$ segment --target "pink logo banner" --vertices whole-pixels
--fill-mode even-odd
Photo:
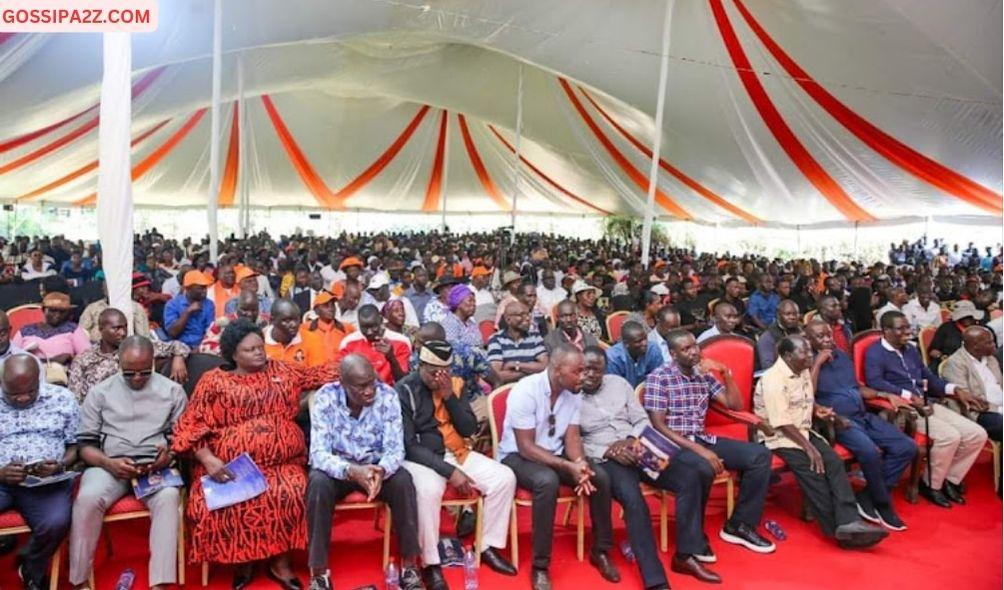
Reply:
[[[78,33],[85,32],[154,32],[157,27],[157,0],[3,0],[0,4],[0,32]]]

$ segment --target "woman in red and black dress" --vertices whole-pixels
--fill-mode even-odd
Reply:
[[[207,373],[201,378],[184,413],[175,428],[173,450],[196,458],[186,515],[192,524],[190,561],[195,562],[213,562],[239,565],[234,572],[233,589],[239,590],[252,581],[255,561],[270,559],[267,575],[289,590],[300,590],[303,586],[289,565],[289,551],[306,547],[306,530],[304,510],[306,450],[303,433],[294,420],[301,407],[301,393],[337,379],[337,368],[333,363],[310,368],[304,368],[266,359],[262,331],[251,322],[241,319],[229,325],[221,335],[220,350],[228,365]],[[244,452],[248,453],[268,480],[268,491],[246,502],[208,512],[200,477],[207,475],[222,483],[233,477],[224,465]]]

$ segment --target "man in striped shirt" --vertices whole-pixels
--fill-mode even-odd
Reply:
[[[517,381],[524,376],[540,372],[546,369],[548,361],[548,354],[542,337],[539,333],[530,333],[530,313],[527,307],[518,301],[511,301],[505,309],[504,317],[507,328],[496,332],[489,340],[487,354],[489,363],[503,384]]]

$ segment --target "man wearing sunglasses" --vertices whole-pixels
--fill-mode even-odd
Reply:
[[[549,570],[554,521],[560,484],[572,486],[577,494],[588,496],[593,535],[593,545],[589,559],[605,579],[615,583],[620,581],[620,575],[607,553],[612,547],[611,493],[610,481],[605,471],[596,469],[586,458],[579,429],[579,423],[584,356],[573,344],[563,343],[554,350],[545,371],[525,377],[516,384],[509,395],[498,452],[502,463],[512,469],[520,486],[533,494],[532,518],[533,566],[531,572],[532,590],[551,590]]]
[[[405,467],[411,475],[417,495],[419,540],[423,556],[425,586],[430,590],[445,590],[447,586],[441,570],[438,547],[442,498],[448,484],[465,497],[477,492],[484,496],[483,554],[482,559],[491,569],[508,576],[517,575],[514,566],[496,551],[506,547],[509,520],[516,483],[515,477],[509,468],[470,449],[466,439],[477,432],[477,419],[463,390],[463,380],[452,376],[453,351],[450,344],[441,340],[424,341],[419,351],[419,367],[395,385],[401,404],[405,446]]]
[[[74,502],[70,538],[70,581],[76,589],[86,588],[105,511],[121,497],[132,492],[132,481],[168,467],[174,460],[169,450],[173,426],[185,408],[187,398],[181,385],[153,371],[154,349],[151,341],[138,335],[123,339],[119,352],[120,371],[95,386],[83,401],[78,437],[81,458],[88,467],[82,476],[79,492]],[[178,488],[166,487],[141,499],[151,512],[149,588],[157,590],[176,583],[177,545],[180,494]]]

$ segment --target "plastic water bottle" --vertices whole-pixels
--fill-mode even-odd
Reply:
[[[399,572],[393,560],[389,560],[385,574],[385,590],[399,590],[400,582],[400,577]]]
[[[767,520],[764,524],[765,529],[778,541],[783,541],[787,538],[785,533],[778,523],[773,520]]]
[[[135,580],[135,573],[133,569],[127,568],[121,573],[115,586],[115,590],[131,590]]]
[[[463,559],[464,577],[464,586],[465,590],[477,590],[479,586],[478,575],[476,560],[473,550],[470,548],[466,548]]]

